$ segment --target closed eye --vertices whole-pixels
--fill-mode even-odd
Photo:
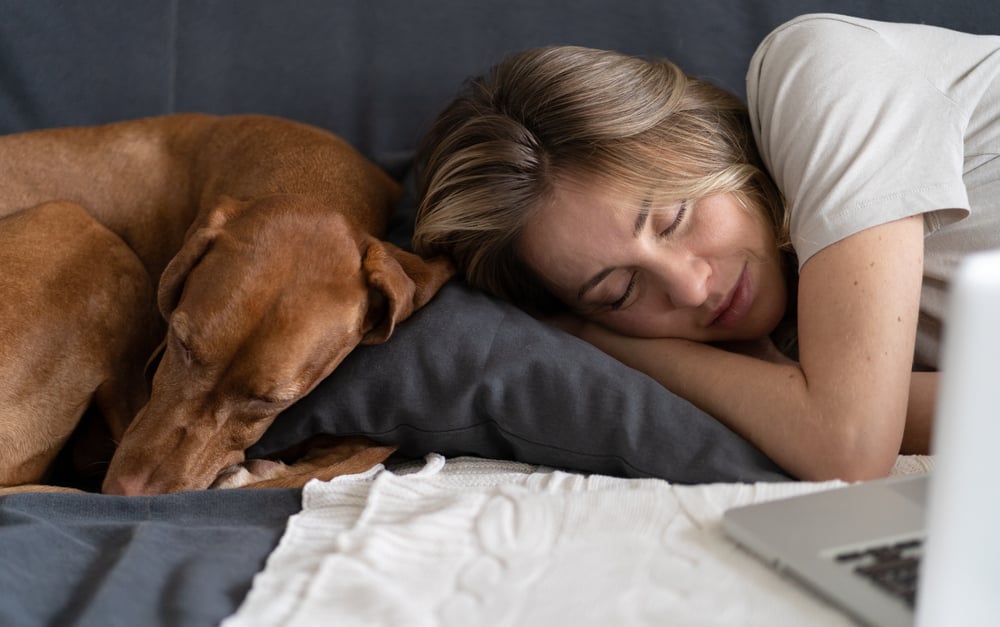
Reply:
[[[685,200],[678,204],[677,210],[669,224],[656,235],[661,239],[668,237],[672,234],[682,225],[688,209],[689,202]],[[634,270],[630,276],[629,281],[624,291],[620,297],[609,304],[610,309],[614,311],[618,311],[624,308],[628,303],[637,285],[638,279],[638,273]],[[637,221],[636,229],[641,231],[641,222],[645,220],[641,217],[641,221]],[[648,212],[644,211],[640,213],[648,214]]]
[[[269,396],[253,396],[248,399],[246,406],[247,410],[251,412],[265,414],[275,413],[283,408],[283,403],[277,399]]]
[[[251,398],[252,402],[260,403],[265,404],[278,404],[283,401],[281,401],[273,397],[268,396],[259,395]]]
[[[280,406],[288,404],[297,400],[299,396],[296,390],[291,386],[276,386],[274,389],[263,393],[250,394],[249,399],[251,403],[259,405]]]
[[[192,349],[193,341],[195,337],[192,326],[188,317],[183,312],[177,311],[170,317],[167,338],[168,345],[172,345],[179,354],[184,364],[189,367],[199,362],[198,356]]]
[[[180,354],[183,361],[186,366],[191,366],[196,360],[195,356],[189,345],[189,343],[180,337],[177,333],[172,333],[173,340]]]
[[[677,211],[669,225],[658,233],[659,238],[664,238],[669,236],[676,231],[683,221],[687,212],[689,202],[685,200],[680,203]]]
[[[626,305],[636,286],[637,280],[637,272],[633,271],[630,276],[630,278],[626,288],[622,296],[610,304],[610,308],[615,311],[621,310]]]

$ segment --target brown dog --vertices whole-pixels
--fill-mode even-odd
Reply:
[[[455,271],[444,259],[424,260],[379,240],[400,190],[396,183],[342,140],[321,129],[271,117],[179,114],[93,127],[44,130],[0,137],[0,217],[0,275],[6,301],[0,312],[0,377],[0,486],[39,482],[91,401],[101,411],[118,446],[102,486],[109,493],[148,494],[223,485],[302,485],[310,476],[366,469],[393,450],[354,438],[313,449],[300,465],[244,460],[244,450],[257,441],[279,413],[314,388],[359,344],[384,342],[398,323],[425,304]],[[141,364],[159,343],[161,357],[147,398]],[[166,333],[153,301],[154,286]]]

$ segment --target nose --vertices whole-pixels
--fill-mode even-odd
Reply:
[[[701,257],[687,253],[681,253],[676,255],[664,256],[659,260],[657,273],[662,282],[662,286],[672,307],[680,309],[698,307],[704,304],[709,296],[709,278],[712,272],[710,263]]]
[[[120,476],[108,478],[103,484],[102,491],[105,494],[112,495],[133,496],[147,494],[148,490],[143,478],[136,476]]]

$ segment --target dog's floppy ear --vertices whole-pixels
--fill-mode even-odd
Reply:
[[[147,360],[144,369],[144,376],[148,384],[151,385],[153,377],[158,367],[166,348],[167,341],[165,337],[151,354]]]
[[[212,242],[218,234],[224,224],[247,204],[226,196],[221,196],[213,207],[203,218],[192,225],[181,248],[170,261],[161,275],[158,288],[158,303],[162,316],[167,319],[179,303],[185,280],[190,272],[208,251]]]
[[[218,229],[208,227],[199,229],[189,236],[182,247],[168,264],[161,276],[157,295],[160,312],[164,319],[168,319],[179,303],[186,278],[191,271],[208,251],[213,240],[218,233]]]
[[[370,292],[368,316],[366,322],[367,329],[362,344],[376,344],[384,342],[390,337],[396,324],[404,320],[430,300],[447,280],[455,275],[454,265],[444,257],[426,259],[401,249],[389,243],[371,238],[363,260],[363,269]]]

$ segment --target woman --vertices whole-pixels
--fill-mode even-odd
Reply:
[[[648,62],[615,53],[578,48],[548,48],[512,55],[483,77],[473,80],[436,122],[422,149],[422,202],[413,242],[419,253],[450,253],[471,284],[542,314],[566,310],[557,323],[685,397],[754,443],[787,471],[803,479],[863,479],[886,475],[899,452],[927,452],[936,393],[936,361],[948,276],[962,254],[1000,245],[1000,39],[922,26],[889,24],[831,15],[811,15],[786,23],[762,42],[748,70],[748,110],[735,98],[662,62]],[[797,339],[797,351],[788,350],[787,336]]]

